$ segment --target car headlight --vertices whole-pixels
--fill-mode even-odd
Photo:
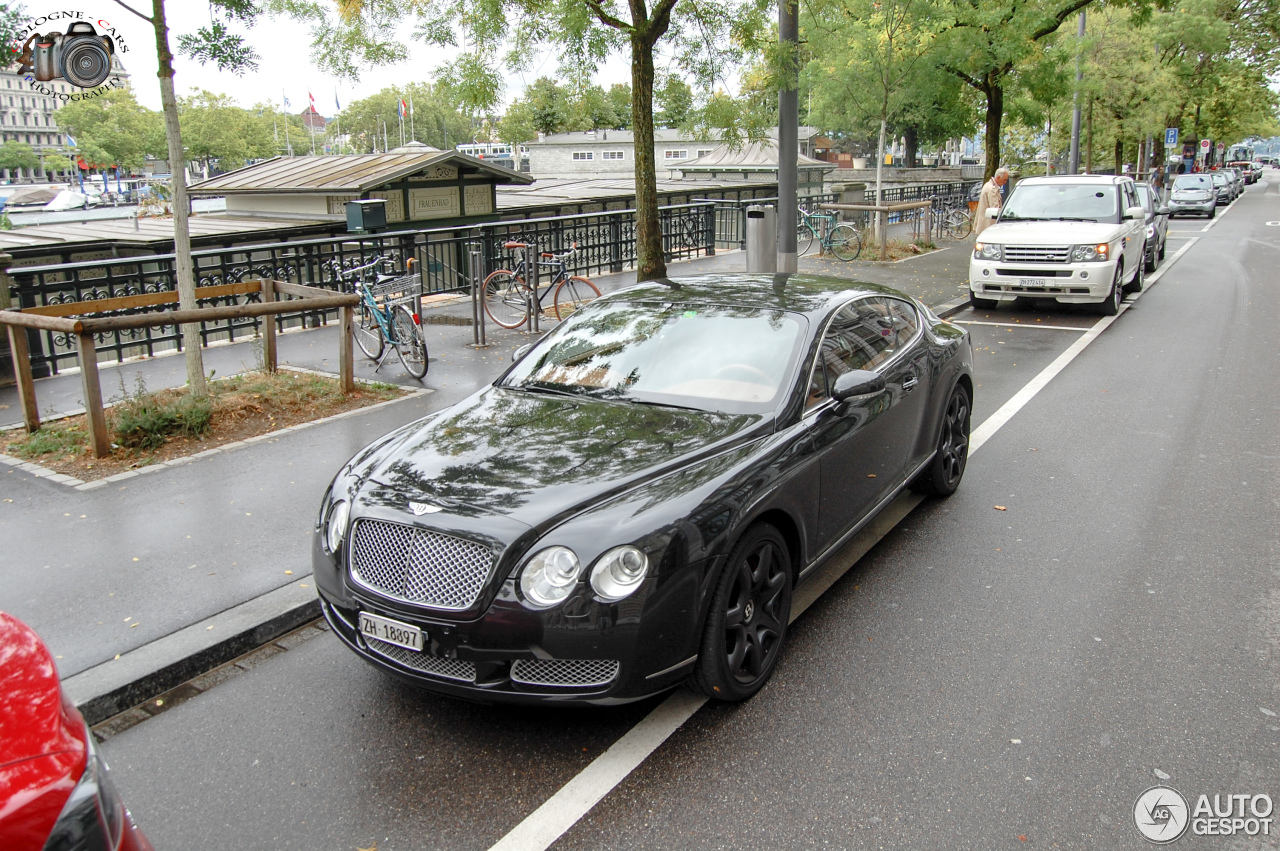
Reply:
[[[974,252],[974,258],[997,261],[1003,261],[1003,249],[1002,245],[988,243],[976,242]]]
[[[527,602],[536,608],[548,608],[561,602],[570,594],[582,571],[582,565],[574,552],[566,547],[554,546],[540,551],[526,563],[521,575],[520,585]]]
[[[92,733],[88,733],[88,747],[85,769],[63,808],[44,846],[47,849],[115,848],[120,844],[126,816],[123,803],[110,779],[106,763],[97,752]]]
[[[331,553],[339,552],[346,530],[350,512],[350,503],[345,500],[338,500],[331,507],[326,528],[326,541],[328,548]]]
[[[1109,259],[1109,244],[1102,243],[1093,245],[1081,245],[1073,246],[1071,254],[1071,258],[1073,262],[1104,262]]]
[[[1153,225],[1148,225],[1146,228],[1146,234],[1147,238],[1151,238],[1155,235],[1155,230]]]
[[[639,586],[647,574],[648,558],[644,552],[633,546],[622,546],[609,551],[598,559],[591,573],[590,580],[592,587],[600,598],[608,602],[616,602],[632,594]]]

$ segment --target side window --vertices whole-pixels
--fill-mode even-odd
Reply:
[[[887,298],[894,321],[896,333],[896,341],[893,347],[895,351],[907,345],[915,336],[918,326],[919,318],[915,307],[905,301]]]
[[[874,370],[891,357],[898,349],[913,339],[918,329],[919,318],[914,306],[895,298],[872,297],[858,300],[842,308],[833,319],[822,341],[810,384],[806,408],[812,408],[829,398],[831,389],[839,376],[854,369]]]

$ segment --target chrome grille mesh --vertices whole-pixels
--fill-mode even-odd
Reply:
[[[476,678],[476,667],[472,662],[431,656],[421,652],[401,647],[369,637],[364,637],[368,647],[375,652],[407,667],[443,678],[467,682],[474,682]]]
[[[513,682],[529,685],[575,687],[583,687],[603,685],[615,680],[621,664],[615,660],[518,660],[511,663],[510,678]]]
[[[1003,249],[1005,261],[1020,261],[1065,263],[1069,260],[1070,252],[1070,246],[1031,246],[1005,245]]]
[[[364,519],[355,523],[351,546],[351,571],[354,580],[365,587],[397,599],[442,609],[465,610],[473,604],[482,590],[492,568],[494,559],[491,551],[481,544],[423,529],[394,523]]]

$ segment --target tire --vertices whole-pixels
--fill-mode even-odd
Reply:
[[[1098,312],[1105,316],[1114,316],[1118,314],[1124,296],[1123,273],[1123,267],[1118,262],[1109,295],[1107,299],[1097,306]]]
[[[735,545],[716,582],[700,648],[697,665],[690,679],[690,685],[713,699],[739,702],[751,697],[764,686],[776,666],[785,639],[790,613],[792,590],[792,575],[788,549],[780,533],[771,525],[759,524],[749,528]]]
[[[483,287],[483,300],[484,308],[490,319],[501,327],[511,329],[519,327],[529,320],[528,288],[523,280],[509,270],[496,270],[485,279]]]
[[[1134,276],[1131,282],[1123,286],[1123,292],[1141,292],[1145,284],[1145,271],[1146,267],[1145,256],[1145,248],[1143,262],[1137,264],[1137,268]]]
[[[428,369],[428,354],[424,336],[420,325],[406,306],[400,305],[395,308],[392,319],[397,353],[406,371],[415,379],[423,379]]]
[[[957,490],[966,468],[970,436],[972,405],[968,391],[961,385],[957,384],[944,408],[934,460],[910,483],[910,488],[917,493],[940,497],[949,496]]]
[[[1157,257],[1158,261],[1163,261],[1166,255],[1167,243],[1167,233],[1165,238],[1161,240],[1158,250]]]
[[[1144,272],[1154,272],[1157,268],[1159,260],[1159,245],[1157,245],[1153,251],[1149,255],[1144,251]]]
[[[830,237],[830,244],[834,255],[839,259],[846,262],[851,261],[859,256],[861,249],[861,238],[858,230],[849,224],[839,224],[833,230]]]
[[[811,247],[814,240],[814,232],[806,223],[802,222],[797,225],[797,257],[804,256]]]
[[[1207,219],[1214,219],[1216,215],[1216,205],[1214,208],[1210,209],[1206,216]]]
[[[361,303],[359,311],[353,329],[353,335],[358,346],[367,358],[375,361],[380,358],[384,350],[384,341],[381,329],[373,315],[372,311],[368,305]]]
[[[970,289],[969,300],[970,307],[976,310],[980,309],[989,310],[995,310],[998,306],[998,300],[982,298],[977,296]]]
[[[554,310],[558,320],[563,320],[601,295],[595,284],[588,279],[581,277],[571,277],[563,281],[555,290],[553,302]]]

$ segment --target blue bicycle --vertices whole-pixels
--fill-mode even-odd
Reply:
[[[393,349],[406,370],[413,378],[422,379],[428,370],[428,353],[419,315],[414,311],[414,303],[422,294],[421,275],[412,273],[414,260],[409,259],[409,275],[381,274],[376,269],[389,261],[379,256],[370,263],[343,271],[340,277],[351,282],[361,299],[353,329],[353,335],[359,348],[369,359],[377,362],[378,370]]]

